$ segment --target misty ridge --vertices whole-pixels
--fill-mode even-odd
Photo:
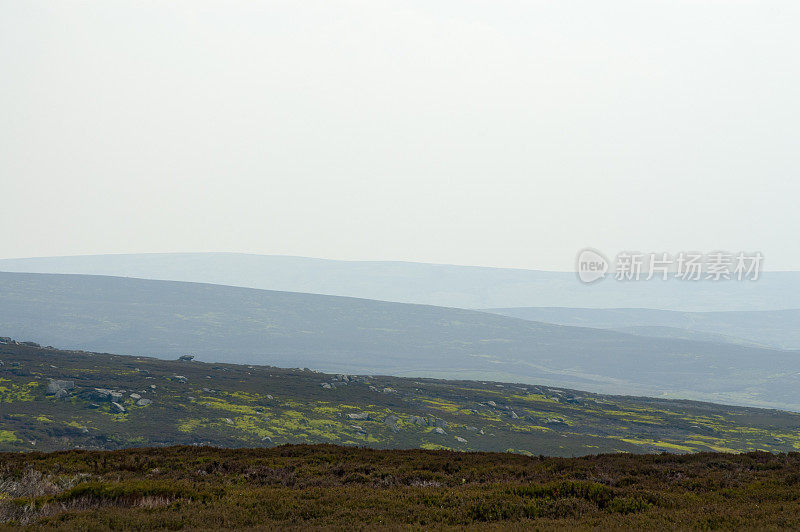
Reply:
[[[205,283],[273,290],[345,296],[388,301],[474,309],[517,307],[638,308],[682,311],[687,312],[780,310],[800,308],[800,271],[766,271],[757,282],[711,282],[659,281],[616,282],[611,279],[589,286],[577,282],[576,273],[517,269],[385,261],[347,261],[302,257],[232,253],[148,253],[12,259],[0,259],[0,271],[12,272],[89,274]]]

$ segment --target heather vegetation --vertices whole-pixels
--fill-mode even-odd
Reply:
[[[51,453],[0,453],[0,520],[4,525],[90,529],[235,528],[262,527],[307,529],[318,527],[359,528],[372,525],[384,527],[469,526],[490,528],[498,525],[544,529],[569,528],[797,528],[800,524],[800,454],[748,453],[744,454],[640,455],[620,454],[565,458],[530,457],[505,453],[473,453],[415,450],[370,450],[328,445],[286,445],[268,449],[224,449],[205,447],[144,448],[113,451],[70,451]]]

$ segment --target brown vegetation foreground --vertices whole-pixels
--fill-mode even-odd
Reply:
[[[513,454],[410,450],[373,450],[321,445],[287,445],[269,449],[224,449],[204,447],[141,448],[116,451],[70,451],[51,453],[0,453],[0,522],[7,526],[138,529],[285,527],[330,527],[348,529],[371,526],[395,528],[445,527],[628,528],[800,528],[800,454],[747,453],[738,455],[707,453],[688,455],[605,455],[570,458],[527,457]]]

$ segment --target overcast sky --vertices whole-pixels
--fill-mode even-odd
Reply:
[[[650,251],[712,250],[763,251],[766,269],[800,269],[800,132],[800,1],[672,0],[660,1],[349,1],[133,1],[1,0],[0,17],[0,258],[98,253],[193,251],[234,251],[350,259],[383,259],[570,270],[577,250],[590,245],[612,255],[623,248]]]

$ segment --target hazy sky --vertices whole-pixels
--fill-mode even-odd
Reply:
[[[391,259],[549,269],[571,269],[577,249],[590,245],[612,254],[619,250],[666,251],[727,249],[764,252],[766,269],[800,269],[800,132],[800,1],[671,0],[659,1],[349,1],[136,1],[0,0],[0,257],[129,252],[230,251],[353,259]]]

